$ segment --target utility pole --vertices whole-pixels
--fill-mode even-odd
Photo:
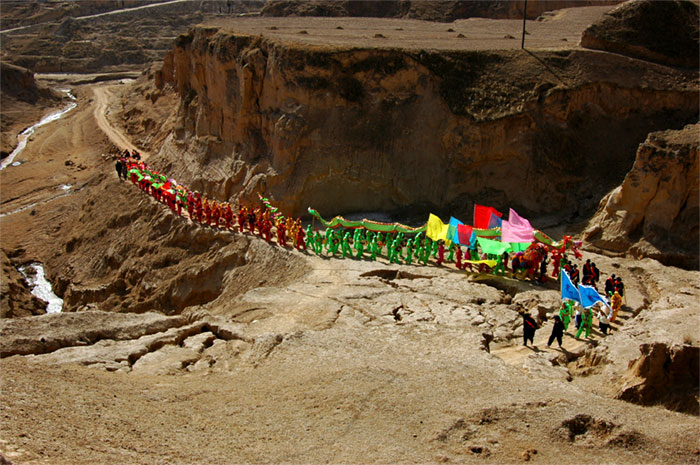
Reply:
[[[524,44],[526,31],[525,26],[526,28],[526,18],[527,4],[527,0],[524,0],[523,19],[523,28],[522,35],[521,48],[524,49]]]

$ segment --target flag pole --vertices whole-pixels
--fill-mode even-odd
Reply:
[[[523,28],[522,35],[521,48],[524,49],[524,45],[526,29],[525,30],[526,22],[526,21],[527,1],[528,0],[524,0],[523,19]]]

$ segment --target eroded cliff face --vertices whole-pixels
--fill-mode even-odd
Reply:
[[[698,144],[700,140],[700,124],[695,124],[678,131],[667,131],[652,133],[639,147],[634,165],[620,186],[604,197],[596,214],[591,220],[584,234],[587,240],[601,248],[618,252],[628,251],[638,257],[647,256],[658,259],[666,264],[698,269],[698,258],[700,203],[698,152]]]
[[[181,98],[175,129],[162,148],[159,161],[187,183],[221,199],[253,199],[258,191],[272,197],[286,212],[299,216],[311,205],[326,214],[418,207],[451,212],[470,211],[474,201],[512,207],[534,214],[566,211],[571,218],[593,211],[601,197],[620,182],[633,163],[636,148],[650,130],[681,126],[698,117],[697,83],[691,73],[606,53],[578,50],[548,51],[452,52],[349,48],[322,48],[241,35],[213,27],[199,27],[180,37],[156,78],[157,87],[174,86]]]

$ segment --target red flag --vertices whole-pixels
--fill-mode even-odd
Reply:
[[[473,223],[475,228],[480,229],[489,229],[489,225],[492,213],[500,219],[503,215],[492,207],[483,206],[475,203],[474,210],[474,219]]]
[[[473,227],[468,225],[461,224],[457,226],[458,239],[459,244],[465,245],[469,245],[470,243]]]

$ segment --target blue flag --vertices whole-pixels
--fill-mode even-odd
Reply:
[[[492,213],[489,220],[488,229],[492,229],[496,228],[501,227],[502,223],[502,218]]]
[[[579,284],[578,287],[581,299],[580,301],[582,306],[585,308],[589,308],[593,306],[598,302],[601,302],[611,310],[608,303],[592,286]]]
[[[465,224],[452,216],[448,224],[448,228],[447,239],[455,243],[460,244],[458,233],[458,226]]]
[[[572,300],[581,304],[581,296],[578,289],[571,281],[566,271],[562,270],[561,275],[561,299],[563,300],[567,299]]]

